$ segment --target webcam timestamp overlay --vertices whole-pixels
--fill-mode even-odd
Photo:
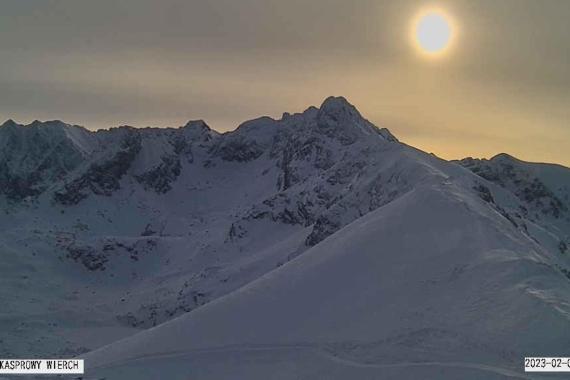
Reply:
[[[570,372],[570,357],[526,357],[524,361],[525,372]]]

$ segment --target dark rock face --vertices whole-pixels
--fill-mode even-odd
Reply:
[[[28,197],[34,197],[40,194],[53,182],[61,179],[84,161],[84,155],[65,135],[64,129],[82,129],[78,127],[70,126],[58,121],[48,122],[43,125],[37,122],[25,127],[17,124],[12,121],[7,121],[0,129],[0,193],[5,195],[9,200],[18,201]]]
[[[256,159],[263,154],[263,148],[254,140],[249,140],[241,136],[236,136],[236,138],[232,137],[226,141],[221,141],[218,145],[214,146],[211,152],[214,156],[218,156],[225,161],[248,162]]]
[[[0,165],[0,188],[2,192],[8,199],[16,201],[23,199],[30,196],[36,196],[42,192],[44,188],[41,184],[41,177],[36,173],[31,173],[23,178],[16,174],[11,172],[11,171],[3,161]]]
[[[481,184],[478,184],[478,185],[474,187],[474,189],[478,194],[481,199],[488,203],[495,203],[494,198],[489,188]]]
[[[333,220],[331,220],[326,216],[321,216],[316,222],[311,233],[307,238],[305,244],[308,246],[312,246],[317,244],[340,229],[341,225],[337,222]]]
[[[309,174],[319,173],[330,169],[335,163],[332,150],[321,137],[312,135],[307,136],[283,135],[279,135],[274,141],[270,153],[270,157],[277,160],[277,166],[281,169],[281,173],[278,179],[277,188],[283,192],[292,186],[307,178],[309,173],[305,173],[304,167],[308,163],[316,170]]]
[[[192,151],[192,147],[190,143],[182,136],[176,136],[171,142],[174,148],[175,155],[181,155],[186,157],[188,163],[192,163],[194,159]]]
[[[356,108],[349,103],[343,97],[330,97],[325,100],[320,109],[317,116],[317,126],[321,132],[330,138],[336,139],[344,145],[351,145],[357,140],[361,131],[359,129],[364,128],[365,121]]]
[[[144,304],[135,310],[117,316],[117,320],[124,325],[137,328],[146,329],[150,328],[183,314],[191,311],[209,302],[208,295],[202,292],[190,289],[183,288],[178,294],[175,301],[170,305],[163,303],[154,303]]]
[[[378,131],[379,134],[385,139],[390,142],[399,142],[399,140],[386,128],[380,128]]]
[[[81,263],[85,268],[91,271],[104,271],[108,258],[104,253],[98,252],[94,249],[90,247],[86,247],[69,246],[67,249],[67,257]]]
[[[526,232],[526,226],[522,220],[521,215],[517,215],[513,216],[506,210],[500,206],[496,204],[492,193],[488,187],[482,184],[475,185],[473,188],[477,193],[481,199],[488,203],[500,214],[512,224],[515,228],[519,228],[519,222],[522,230]]]
[[[88,196],[88,190],[95,194],[109,196],[115,191],[120,188],[120,180],[127,172],[138,153],[141,149],[141,135],[137,132],[133,130],[125,136],[120,148],[113,157],[102,162],[96,162],[90,165],[86,172],[78,178],[65,185],[63,190],[59,191],[54,194],[54,200],[63,205],[69,205],[76,204]]]
[[[116,265],[116,260],[122,258],[127,258],[132,262],[137,262],[145,255],[149,255],[153,253],[157,244],[155,238],[149,237],[132,242],[123,241],[113,238],[106,238],[88,242],[80,240],[73,234],[66,239],[60,239],[57,243],[58,247],[65,253],[65,257],[81,265],[90,271],[104,271]]]
[[[314,222],[313,208],[314,204],[309,199],[305,199],[305,201],[291,199],[289,195],[285,193],[278,193],[277,195],[267,200],[263,201],[263,206],[259,209],[255,209],[251,211],[248,217],[256,219],[260,217],[270,217],[272,221],[286,224],[308,226]]]
[[[218,267],[210,267],[201,271],[185,281],[173,293],[168,296],[141,305],[127,312],[117,316],[118,321],[125,325],[138,328],[147,328],[155,326],[182,314],[189,312],[211,301],[212,297],[207,291],[200,290],[196,285],[198,279],[205,279],[216,275]]]
[[[142,184],[147,190],[151,189],[160,194],[163,194],[171,190],[171,183],[175,181],[181,172],[181,163],[179,157],[172,155],[162,157],[162,163],[153,169],[141,175],[136,176],[137,181]]]

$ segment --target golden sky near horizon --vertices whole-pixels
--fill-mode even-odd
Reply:
[[[126,124],[137,126],[180,126],[190,119],[204,119],[214,130],[231,130],[245,120],[263,115],[278,117],[284,112],[299,112],[311,105],[318,105],[329,95],[343,95],[377,126],[389,128],[400,140],[445,158],[488,157],[504,151],[525,160],[570,164],[570,45],[567,41],[570,31],[570,0],[458,0],[454,1],[304,0],[163,0],[23,0],[3,2],[0,17],[0,118],[26,123],[35,120],[59,119],[94,129]],[[432,6],[443,11],[453,24],[453,42],[440,56],[430,57],[419,51],[410,31],[417,14]]]

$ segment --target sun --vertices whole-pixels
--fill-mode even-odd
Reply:
[[[412,27],[412,38],[415,45],[420,52],[432,56],[440,56],[449,49],[453,41],[455,32],[451,17],[441,10],[432,10],[423,11],[419,13],[414,20]]]

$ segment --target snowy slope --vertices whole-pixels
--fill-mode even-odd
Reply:
[[[234,371],[241,378],[269,378],[276,372],[283,378],[341,378],[357,376],[366,368],[367,377],[414,378],[425,370],[451,374],[451,378],[490,378],[520,373],[523,355],[568,355],[570,283],[550,263],[551,257],[530,239],[524,239],[506,219],[500,219],[478,199],[453,184],[428,181],[397,200],[359,219],[289,263],[235,292],[177,319],[86,355],[90,373],[107,378],[154,378],[158,370],[174,365],[178,370],[168,378],[181,379],[193,374],[200,378],[223,378]],[[420,371],[409,370],[410,363],[427,363]]]
[[[336,378],[359,377],[417,378],[421,373],[444,374],[451,378],[501,378],[520,371],[520,356],[534,349],[560,354],[568,335],[566,324],[570,262],[565,249],[570,231],[568,220],[568,169],[553,165],[467,159],[449,163],[399,142],[388,130],[375,127],[344,99],[330,97],[321,106],[275,120],[265,117],[243,123],[235,131],[222,134],[210,129],[203,121],[191,121],[184,127],[167,129],[122,127],[92,132],[56,121],[22,126],[8,120],[0,129],[0,205],[0,301],[0,357],[65,356],[81,353],[133,336],[89,354],[88,366],[98,368],[94,375],[109,378],[157,378],[156,370],[177,369],[167,377],[227,378],[232,373],[242,373],[241,378],[267,378],[278,371],[285,378]],[[546,334],[519,334],[525,325],[546,329]]]

